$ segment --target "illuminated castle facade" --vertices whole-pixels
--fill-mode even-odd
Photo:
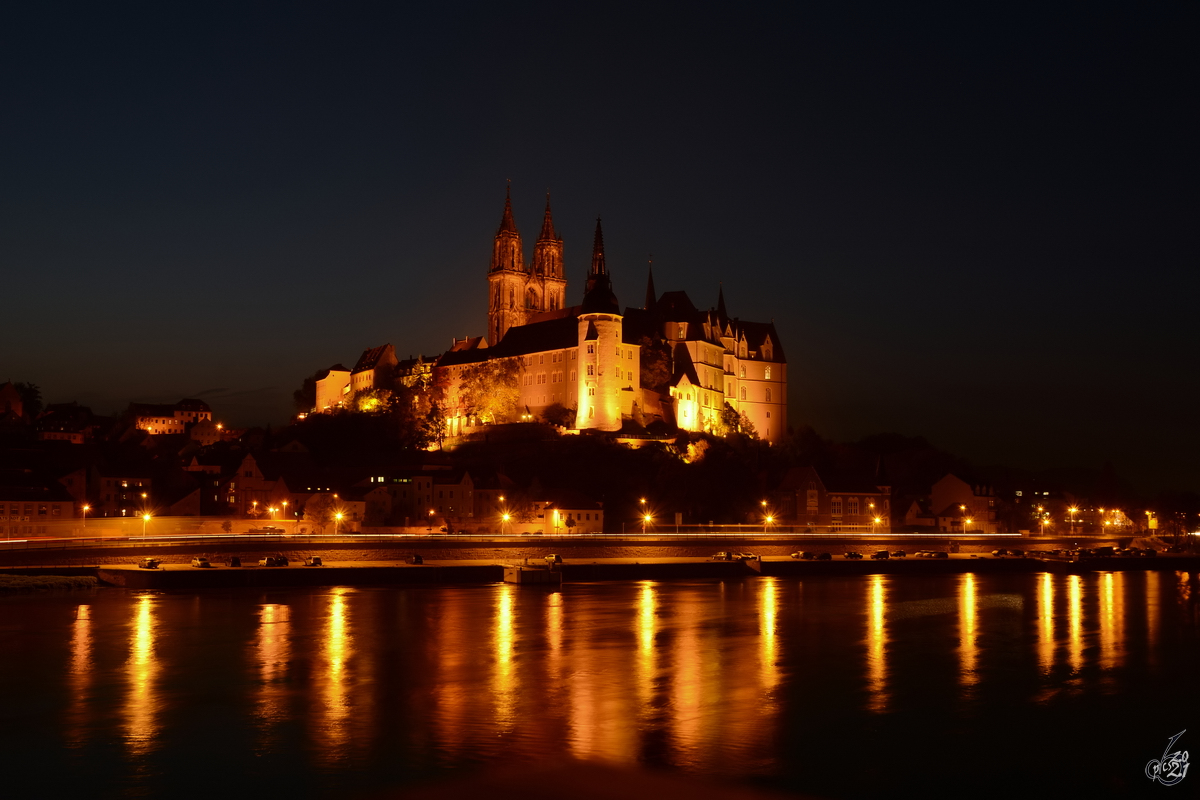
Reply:
[[[513,216],[510,196],[506,196],[501,222],[494,239],[488,273],[487,335],[456,340],[450,350],[432,360],[416,359],[435,385],[450,436],[462,435],[484,422],[468,404],[462,381],[474,367],[500,360],[516,365],[519,396],[515,418],[508,421],[573,418],[574,430],[644,433],[649,429],[698,431],[719,428],[726,404],[752,425],[760,438],[776,442],[786,431],[787,386],[786,361],[774,324],[742,321],[727,314],[722,290],[714,309],[699,311],[682,290],[656,295],[650,273],[644,306],[622,310],[615,296],[605,256],[603,230],[597,219],[590,264],[580,304],[569,306],[563,242],[555,230],[548,198],[532,261],[525,262],[521,237]],[[316,412],[351,406],[354,395],[369,388],[386,388],[388,381],[401,380],[418,368],[396,360],[390,344],[366,350],[353,371],[339,365],[323,372],[316,382]],[[656,385],[643,385],[643,358],[653,358],[656,368],[646,373]]]
[[[617,432],[628,423],[661,419],[670,427],[698,431],[715,427],[726,404],[750,421],[761,438],[776,442],[786,430],[787,387],[786,362],[773,323],[744,322],[727,314],[722,290],[715,309],[698,311],[683,291],[656,294],[650,274],[644,307],[620,309],[605,258],[602,226],[597,220],[590,266],[581,304],[568,307],[563,242],[556,234],[548,199],[532,262],[526,262],[508,196],[494,241],[489,272],[488,336],[461,341],[439,359],[435,372],[444,391],[451,436],[465,432],[474,422],[457,398],[458,379],[469,365],[492,359],[513,358],[519,363],[520,417],[539,418],[554,405],[575,409],[575,428]],[[649,345],[668,352],[670,378],[666,386],[649,387],[642,384],[642,350]]]

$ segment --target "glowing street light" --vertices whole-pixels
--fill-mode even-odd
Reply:
[[[345,515],[341,512],[337,512],[334,516],[335,516],[335,535],[338,535],[340,531],[340,523]]]
[[[82,523],[83,529],[86,529],[86,516],[87,512],[91,510],[90,505],[86,504],[81,507]]]
[[[647,529],[647,525],[652,522],[652,516],[648,513],[643,515],[642,520],[642,531],[643,535],[646,534]]]
[[[970,525],[973,521],[973,519],[968,517],[964,521],[964,533],[968,532],[967,531],[967,527],[966,526]]]
[[[428,511],[427,521],[428,519],[427,525],[428,525],[427,529],[428,533],[432,531],[432,525],[434,512],[433,508]]]
[[[1070,532],[1073,537],[1074,533],[1074,528],[1075,516],[1074,516],[1078,511],[1078,507],[1073,506],[1068,509],[1070,516]]]
[[[143,527],[143,539],[146,539],[146,535],[147,523],[151,520],[151,516],[149,513],[145,513],[142,515]]]
[[[511,517],[508,512],[503,513],[501,518],[502,522],[501,530],[502,536],[505,532],[504,528],[506,524],[510,521]]]

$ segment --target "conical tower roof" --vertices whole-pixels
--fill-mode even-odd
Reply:
[[[505,232],[518,233],[512,213],[511,204],[511,186],[506,189],[506,199],[502,219],[498,233]]]
[[[546,240],[557,240],[558,238],[554,229],[552,217],[549,192],[547,193],[546,204],[542,229],[539,237],[539,241]]]
[[[620,314],[619,305],[612,289],[610,277],[606,268],[602,227],[598,217],[594,240],[592,264],[582,305],[582,313]]]

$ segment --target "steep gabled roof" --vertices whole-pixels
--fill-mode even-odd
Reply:
[[[364,350],[355,366],[353,372],[357,373],[373,369],[377,367],[380,361],[391,347],[390,343]]]

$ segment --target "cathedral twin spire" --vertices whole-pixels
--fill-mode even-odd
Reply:
[[[501,222],[495,238],[493,256],[489,271],[503,270],[530,273],[559,279],[563,276],[562,240],[558,238],[553,224],[549,193],[547,199],[541,232],[535,244],[533,262],[529,266],[524,262],[521,238],[513,216],[511,202],[511,190],[506,190],[506,198]]]

